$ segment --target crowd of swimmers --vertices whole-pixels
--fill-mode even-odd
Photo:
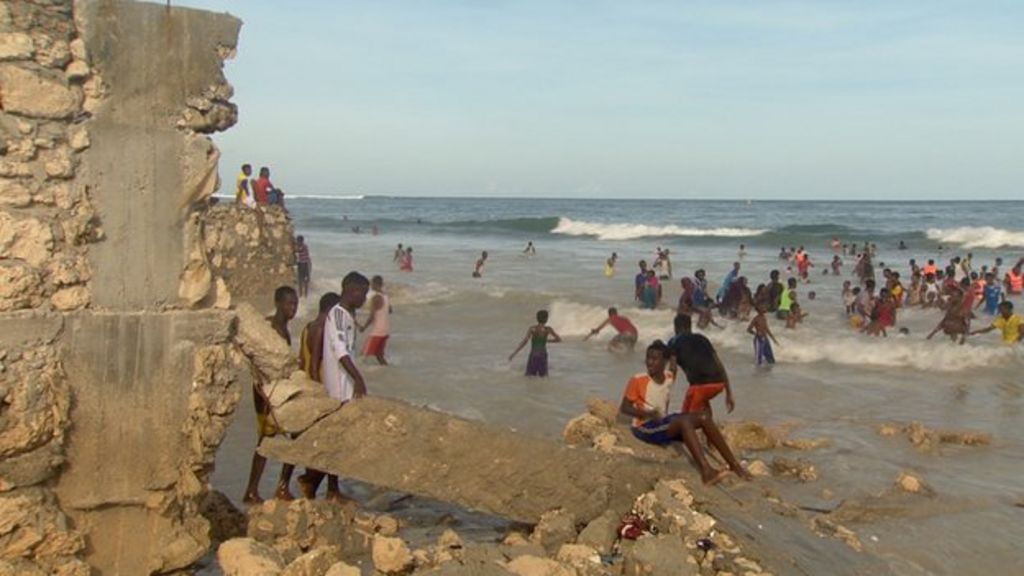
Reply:
[[[631,431],[638,439],[653,444],[684,443],[705,483],[716,483],[731,471],[747,480],[751,476],[736,460],[712,417],[711,400],[723,392],[728,412],[736,406],[728,375],[711,342],[691,328],[721,327],[714,317],[744,322],[753,342],[756,365],[775,363],[772,344],[779,345],[768,320],[770,316],[782,321],[787,329],[795,329],[806,317],[799,304],[798,284],[811,282],[812,259],[803,247],[780,248],[779,256],[787,276],[784,283],[780,269],[770,270],[767,280],[751,291],[740,261],[735,261],[714,294],[710,293],[705,269],[680,279],[681,294],[675,308],[672,338],[654,341],[645,348],[645,371],[628,379],[619,411],[632,419]],[[865,243],[862,249],[832,240],[833,259],[822,275],[841,276],[844,256],[854,258],[853,279],[843,281],[841,299],[850,326],[866,334],[884,337],[896,324],[898,310],[910,307],[939,310],[942,318],[927,339],[941,331],[961,344],[968,335],[999,331],[1005,343],[1020,343],[1024,337],[1024,322],[1006,296],[1024,293],[1024,257],[1004,271],[1001,258],[976,270],[972,253],[953,257],[943,267],[930,260],[922,265],[909,259],[909,286],[905,286],[900,273],[878,262],[875,244]],[[343,279],[341,292],[322,295],[317,316],[304,327],[299,345],[301,366],[311,379],[322,383],[330,396],[343,403],[366,394],[366,384],[355,360],[357,332],[369,332],[362,354],[387,365],[385,350],[390,331],[391,306],[379,275],[370,280],[354,271]],[[304,239],[298,236],[296,254],[300,292],[285,286],[275,292],[275,313],[267,320],[290,346],[288,323],[295,315],[300,294],[307,295],[311,265]],[[662,307],[662,283],[674,277],[669,249],[658,248],[651,266],[641,259],[634,283],[634,299],[642,309]],[[549,312],[540,310],[509,358],[509,362],[529,344],[526,376],[548,376],[547,345],[564,341],[549,324]],[[586,335],[585,341],[610,327],[615,333],[608,344],[609,352],[633,351],[640,338],[636,325],[614,307],[607,309],[607,317]],[[279,433],[260,376],[254,372],[253,385],[259,440]],[[303,496],[312,498],[326,475],[328,498],[343,499],[337,478],[309,468],[297,480]],[[245,501],[259,501],[258,485],[266,460],[255,452]],[[680,371],[689,383],[679,411],[671,411],[670,392]],[[274,497],[291,500],[290,481],[295,467],[284,464]],[[398,244],[393,259],[401,271],[412,271],[412,248]],[[721,458],[722,470],[711,465],[697,430],[703,434],[709,448]],[[477,260],[471,276],[481,278],[489,256],[485,250]],[[605,275],[613,278],[618,257],[614,252],[605,264]],[[370,302],[366,323],[356,322],[356,311]],[[981,327],[970,329],[980,312],[992,318]],[[523,253],[533,256],[537,250],[530,241]],[[738,255],[741,260],[747,252],[741,244]],[[807,298],[812,301],[817,293],[808,290]]]

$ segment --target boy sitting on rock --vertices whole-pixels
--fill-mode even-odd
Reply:
[[[708,415],[700,412],[690,414],[668,413],[671,389],[676,375],[667,369],[669,347],[657,339],[646,349],[646,373],[637,374],[629,380],[619,408],[622,413],[633,417],[631,430],[638,439],[651,444],[664,445],[674,441],[682,441],[690,452],[705,484],[714,484],[720,481],[728,474],[728,470],[717,470],[708,463],[696,434],[696,428],[702,429],[710,442],[726,459],[735,473],[749,480],[750,474],[740,466],[733,456],[720,431]]]

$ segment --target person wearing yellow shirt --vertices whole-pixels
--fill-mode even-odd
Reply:
[[[241,172],[236,179],[236,203],[252,206],[254,202],[253,195],[251,188],[250,180],[252,169],[250,164],[243,164],[241,168]]]
[[[990,332],[997,329],[1001,331],[1002,339],[1005,344],[1014,344],[1024,340],[1024,318],[1017,314],[1013,314],[1013,304],[1009,301],[1003,301],[999,306],[999,316],[993,321],[991,325],[985,328],[976,330],[971,332],[972,335]]]

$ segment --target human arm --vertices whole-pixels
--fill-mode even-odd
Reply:
[[[726,393],[726,405],[728,413],[732,413],[735,408],[735,403],[729,379],[725,368],[716,352],[713,352],[714,360],[723,379]]]
[[[608,325],[609,321],[607,318],[602,323],[595,328],[591,330],[589,334],[584,339],[585,342],[591,337],[598,334],[604,327]]]
[[[764,327],[766,333],[776,345],[780,345],[778,341],[769,327],[766,322]]]
[[[747,330],[746,328],[747,333],[754,335],[756,335],[756,332],[755,327],[757,322],[757,318],[755,317],[748,325]]]
[[[341,365],[353,380],[354,388],[354,398],[360,398],[367,395],[367,389],[361,373],[355,365],[350,355],[346,355],[340,359]]]
[[[531,330],[528,330],[526,334],[522,340],[513,352],[508,358],[510,362],[522,349],[526,345],[529,340],[531,336]]]
[[[375,294],[371,302],[371,312],[365,323],[359,327],[361,332],[365,332],[367,328],[373,324],[378,311],[383,308],[383,297],[379,294]]]
[[[661,415],[659,411],[655,409],[649,409],[637,408],[631,400],[625,395],[620,402],[620,412],[629,416],[645,420],[648,419],[660,417]]]
[[[990,325],[987,327],[971,331],[969,335],[974,335],[987,333],[992,331],[996,329],[995,325]]]
[[[549,336],[548,342],[554,343],[558,343],[562,341],[561,337],[550,327],[547,327],[546,329]]]

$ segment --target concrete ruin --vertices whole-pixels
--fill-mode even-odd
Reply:
[[[255,289],[290,281],[291,226],[283,212],[271,208],[258,223],[254,213],[231,206],[213,206],[219,153],[207,134],[230,127],[237,117],[231,90],[222,73],[223,60],[233,55],[241,23],[231,16],[120,0],[19,0],[0,3],[0,573],[112,574],[166,573],[188,568],[210,548],[207,523],[197,513],[216,451],[239,398],[230,287],[252,282],[244,270],[261,270]],[[277,262],[271,270],[253,256]]]

